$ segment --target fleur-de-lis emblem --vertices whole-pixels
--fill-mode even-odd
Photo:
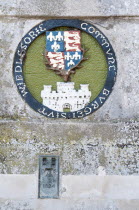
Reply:
[[[52,51],[53,49],[55,53],[56,52],[60,49],[60,45],[58,44],[57,44],[56,40],[52,46],[51,45]]]
[[[47,31],[46,34],[46,49],[45,53],[46,65],[49,69],[54,70],[56,74],[57,74],[63,78],[65,82],[70,80],[70,76],[71,74],[75,74],[76,69],[82,68],[79,64],[82,63],[80,62],[87,59],[88,58],[84,58],[84,54],[85,50],[81,47],[81,38],[80,31],[74,30],[76,31],[71,30],[73,31]]]

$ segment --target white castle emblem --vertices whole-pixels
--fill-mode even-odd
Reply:
[[[41,97],[43,100],[43,105],[44,105],[54,110],[63,112],[63,109],[67,108],[71,110],[69,111],[75,111],[79,110],[83,108],[90,102],[91,92],[88,87],[90,86],[87,84],[80,84],[80,88],[79,90],[75,90],[74,87],[74,82],[66,82],[68,83],[61,82],[57,82],[57,91],[52,91],[52,85],[44,85],[44,90],[41,91]]]

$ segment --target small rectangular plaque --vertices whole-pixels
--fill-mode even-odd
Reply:
[[[39,188],[38,197],[41,198],[58,198],[59,196],[59,156],[46,155],[44,156],[40,156],[39,159]]]

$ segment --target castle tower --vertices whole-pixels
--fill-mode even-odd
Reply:
[[[61,82],[57,82],[57,91],[52,91],[52,86],[50,85],[46,86],[45,84],[44,86],[44,90],[41,91],[41,96],[43,100],[43,105],[44,105],[54,110],[63,112],[64,107],[65,108],[69,108],[71,112],[72,111],[76,111],[79,110],[83,108],[90,102],[91,92],[90,90],[89,92],[89,85],[87,84],[81,84],[79,90],[75,90],[74,87],[74,82],[66,82],[68,83]]]

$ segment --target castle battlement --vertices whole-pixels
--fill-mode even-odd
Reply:
[[[79,90],[75,90],[74,87],[74,82],[66,82],[68,83],[61,82],[57,82],[57,91],[52,91],[52,86],[50,85],[44,85],[44,89],[41,92],[41,97],[43,100],[43,105],[44,105],[54,110],[62,112],[64,108],[69,108],[71,112],[72,111],[76,111],[83,108],[90,102],[91,92],[90,90],[89,92],[89,85],[87,84],[81,84]]]

